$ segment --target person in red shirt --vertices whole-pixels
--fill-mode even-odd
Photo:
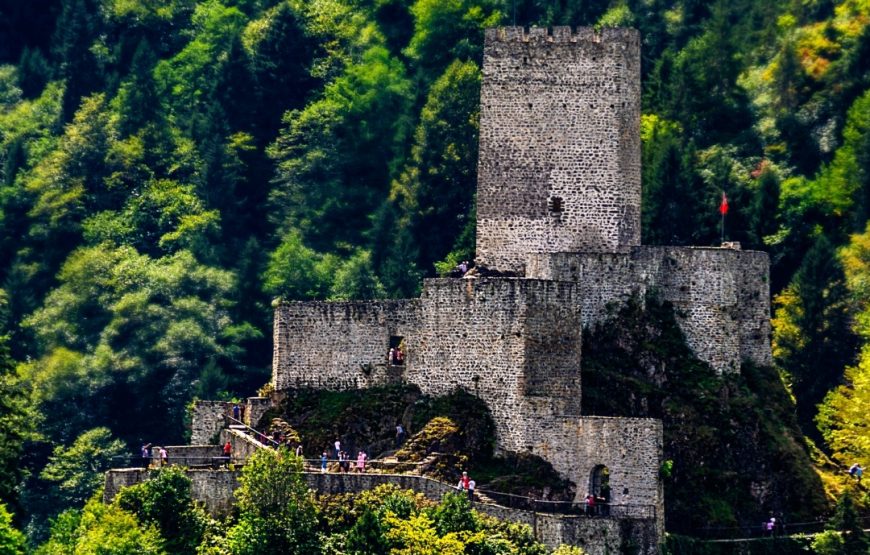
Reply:
[[[231,442],[227,441],[223,447],[223,453],[226,460],[227,466],[231,462],[232,448]]]

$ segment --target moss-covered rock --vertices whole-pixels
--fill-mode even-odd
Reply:
[[[792,521],[814,518],[827,508],[821,483],[813,467],[795,419],[793,403],[774,369],[744,365],[740,375],[719,376],[706,364],[696,358],[686,344],[675,317],[673,307],[649,297],[643,302],[635,298],[604,322],[584,334],[584,352],[582,365],[583,405],[584,413],[607,416],[630,416],[662,418],[664,424],[665,486],[665,505],[669,530],[689,532],[705,526],[755,525],[773,512]]]

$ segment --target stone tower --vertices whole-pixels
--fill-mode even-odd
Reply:
[[[586,27],[573,33],[569,27],[555,27],[550,34],[546,29],[499,28],[486,30],[481,98],[480,146],[477,203],[477,263],[493,270],[523,274],[527,254],[566,252],[625,252],[640,243],[641,176],[640,169],[640,33],[631,29],[604,29],[599,33]]]

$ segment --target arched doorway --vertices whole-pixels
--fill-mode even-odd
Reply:
[[[609,469],[604,465],[596,465],[591,471],[589,479],[589,493],[595,497],[597,502],[596,505],[599,515],[604,516],[609,516],[609,504],[611,500],[611,490]]]

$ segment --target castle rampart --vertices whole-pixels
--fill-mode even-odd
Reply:
[[[677,310],[677,317],[689,345],[699,358],[707,362],[720,373],[738,372],[744,358],[759,364],[770,364],[769,286],[767,282],[768,256],[762,252],[706,247],[660,247],[642,246],[633,248],[627,253],[574,253],[530,254],[527,259],[526,270],[528,276],[539,279],[553,279],[578,283],[582,300],[583,326],[591,327],[605,319],[608,305],[623,303],[634,295],[643,300],[647,293],[653,293],[663,300],[671,302]]]
[[[425,394],[444,395],[457,388],[461,388],[481,398],[491,410],[497,427],[499,445],[506,449],[519,450],[528,445],[528,436],[537,432],[528,428],[529,414],[580,414],[580,377],[579,370],[581,345],[580,302],[575,284],[525,279],[435,279],[425,281],[421,302],[422,323],[418,337],[410,341],[410,364],[406,370],[405,380],[418,385]]]
[[[389,365],[387,360],[391,339],[397,343],[401,338],[415,335],[420,326],[420,302],[416,300],[386,300],[382,301],[310,302],[290,302],[280,304],[275,310],[274,327],[273,385],[278,390],[303,387],[324,388],[336,390],[357,389],[401,381],[402,368]]]

